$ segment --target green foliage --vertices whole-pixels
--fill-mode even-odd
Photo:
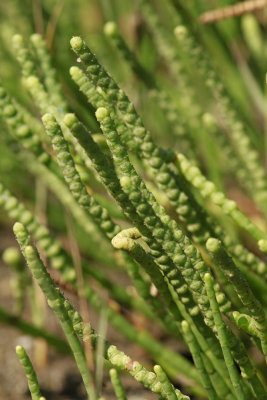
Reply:
[[[76,7],[54,5],[51,1],[43,0],[35,4],[33,15],[16,0],[0,7],[0,46],[5,65],[0,67],[0,122],[2,134],[0,139],[1,175],[0,191],[1,223],[10,228],[11,221],[23,258],[13,246],[3,251],[3,262],[12,269],[11,290],[14,300],[14,315],[0,307],[0,322],[11,325],[35,337],[42,337],[57,350],[73,354],[89,399],[94,400],[106,395],[99,379],[99,364],[110,369],[110,377],[117,399],[127,400],[123,377],[126,372],[147,389],[166,400],[207,399],[247,400],[267,398],[267,325],[266,318],[267,250],[266,209],[267,182],[264,162],[266,143],[263,80],[265,19],[250,15],[230,21],[220,22],[208,27],[198,24],[197,16],[214,2],[153,1],[149,0],[78,1]],[[23,317],[25,298],[29,295],[34,306],[39,304],[33,290],[33,279],[40,286],[66,337],[66,342],[37,325],[36,321],[26,322]],[[89,304],[132,344],[140,345],[151,357],[143,365],[131,358],[94,329],[85,310]],[[27,377],[32,400],[42,399],[34,368],[24,349],[19,345],[16,350]],[[191,354],[192,360],[155,336],[153,325],[163,339],[170,338]],[[60,291],[61,286],[79,295],[79,313]],[[153,47],[153,63],[144,66],[144,41]],[[135,28],[126,23],[128,6],[138,22]],[[15,57],[21,69],[21,80],[8,75],[17,68]],[[135,323],[135,316],[141,315],[145,322],[141,327]],[[7,15],[11,19],[11,28],[4,22]],[[32,31],[33,24],[41,34]],[[79,65],[72,65],[75,56]],[[245,208],[249,200],[250,212]]]

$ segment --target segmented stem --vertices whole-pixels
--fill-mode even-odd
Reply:
[[[18,222],[14,226],[14,232],[27,263],[34,277],[46,296],[49,305],[57,317],[65,334],[70,346],[79,369],[88,395],[93,400],[95,397],[92,377],[89,371],[85,357],[84,351],[73,329],[72,324],[64,307],[63,301],[63,297],[58,290],[43,264],[37,252],[34,247],[27,244],[25,240],[25,236],[29,244],[30,239],[24,226]]]
[[[34,370],[33,366],[25,350],[22,346],[17,346],[16,349],[16,353],[23,368],[26,374],[28,385],[31,395],[32,400],[37,400],[44,399],[41,394],[39,385],[36,374]]]
[[[116,369],[112,368],[109,372],[112,384],[117,398],[117,400],[127,400],[127,398],[121,382],[118,371]]]

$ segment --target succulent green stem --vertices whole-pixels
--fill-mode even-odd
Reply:
[[[28,385],[31,395],[32,400],[40,400],[42,397],[37,377],[32,364],[25,350],[22,346],[17,346],[16,349],[16,353],[23,368],[26,374]]]
[[[112,368],[109,372],[112,384],[117,398],[117,400],[127,400],[127,398],[121,382],[118,371],[116,369]]]
[[[54,283],[45,268],[36,250],[22,239],[20,234],[24,235],[25,229],[22,224],[16,223],[14,226],[14,232],[27,263],[34,277],[46,296],[49,305],[57,317],[66,336],[80,372],[88,395],[91,400],[95,400],[95,394],[93,384],[93,380],[87,365],[83,349],[73,329],[72,324],[64,307],[62,299],[63,296],[59,293]],[[26,242],[30,242],[28,237]]]
[[[211,307],[216,328],[218,336],[222,349],[226,365],[229,372],[230,378],[237,395],[238,399],[242,400],[246,399],[245,395],[243,391],[241,380],[233,360],[229,346],[226,332],[225,331],[224,323],[222,317],[220,313],[218,304],[215,295],[214,288],[213,290],[214,283],[212,278],[210,274],[206,273],[204,277],[205,281],[205,284]]]

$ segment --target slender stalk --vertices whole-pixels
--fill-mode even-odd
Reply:
[[[42,397],[39,386],[38,382],[37,377],[32,364],[25,350],[22,346],[17,346],[16,349],[16,353],[23,368],[26,374],[26,375],[28,382],[29,389],[31,394],[32,400],[40,400]]]
[[[118,372],[116,369],[111,369],[109,372],[112,384],[117,398],[117,400],[127,400],[127,398],[121,382]]]
[[[199,372],[202,380],[203,386],[208,394],[208,398],[212,400],[218,399],[217,398],[217,394],[216,394],[209,376],[205,368],[201,355],[200,349],[196,341],[188,323],[185,321],[182,322],[182,327],[186,342],[187,342],[195,364],[197,369]]]
[[[205,284],[207,291],[210,303],[217,332],[218,337],[221,345],[225,361],[231,380],[237,395],[238,399],[242,400],[246,399],[245,395],[243,391],[241,380],[233,360],[229,347],[227,335],[225,331],[225,328],[223,320],[219,310],[219,307],[215,295],[214,288],[213,290],[214,283],[211,275],[207,273],[204,278],[205,280]]]
[[[32,246],[26,245],[23,242],[20,238],[20,234],[25,232],[25,229],[22,224],[16,223],[14,226],[14,231],[17,239],[27,263],[34,277],[46,296],[48,301],[48,303],[56,315],[66,336],[79,369],[88,395],[91,400],[95,400],[95,391],[92,383],[93,381],[92,377],[88,369],[83,349],[75,333],[71,322],[62,303],[62,297],[57,293],[57,289],[46,270],[36,250]]]

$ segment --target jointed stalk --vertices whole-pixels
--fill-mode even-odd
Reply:
[[[33,367],[31,362],[25,350],[22,346],[17,346],[16,348],[16,352],[20,362],[25,371],[28,382],[29,389],[31,394],[32,400],[45,400],[42,396],[40,390],[36,374]]]

